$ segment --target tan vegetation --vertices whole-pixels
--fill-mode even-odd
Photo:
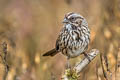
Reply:
[[[117,58],[120,46],[120,5],[120,0],[0,0],[0,46],[4,42],[8,43],[7,44],[7,48],[6,63],[8,64],[9,68],[8,74],[7,76],[7,80],[50,80],[52,79],[61,80],[61,76],[65,69],[66,62],[66,58],[61,54],[59,54],[52,58],[50,57],[42,57],[41,55],[48,50],[53,48],[57,37],[62,26],[62,22],[64,15],[68,12],[75,12],[79,13],[84,16],[87,20],[90,28],[91,30],[91,42],[89,46],[89,50],[93,48],[95,48],[99,50],[101,54],[102,54],[107,57],[108,61],[109,68],[111,72],[112,73],[116,72],[120,73],[119,68],[117,70],[115,66],[120,64],[120,63],[117,63]],[[103,73],[100,59],[101,58],[97,57],[80,73],[80,80],[103,80],[105,79]],[[4,80],[5,67],[4,63],[1,61],[4,60],[0,57],[0,80]],[[71,65],[74,65],[76,61],[80,60],[82,56],[81,54],[81,56],[71,60]],[[2,54],[2,47],[0,47],[0,55]],[[120,74],[115,76],[118,77]]]

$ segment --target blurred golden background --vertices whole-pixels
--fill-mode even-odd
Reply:
[[[61,75],[64,71],[66,63],[66,57],[61,54],[59,54],[54,57],[42,57],[42,54],[51,49],[55,46],[55,42],[59,33],[59,32],[63,25],[62,22],[63,19],[65,14],[69,12],[76,12],[82,15],[87,19],[89,27],[91,31],[91,42],[89,46],[89,49],[95,48],[99,50],[102,54],[106,55],[109,60],[110,66],[110,67],[113,71],[115,66],[116,60],[116,54],[117,54],[120,43],[120,0],[0,0],[0,43],[6,41],[8,45],[7,48],[8,46],[7,62],[10,68],[7,76],[7,80],[61,80]],[[97,58],[91,62],[85,69],[81,74],[80,80],[97,80],[95,67],[98,66],[98,68],[101,68],[99,58]],[[1,62],[0,65],[0,80],[3,80],[4,73],[5,71],[4,66]],[[80,59],[80,56],[79,58],[73,59],[70,64],[74,64],[75,62],[76,61]],[[100,76],[103,78],[103,75],[101,70]]]

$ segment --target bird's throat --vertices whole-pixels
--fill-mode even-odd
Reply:
[[[69,32],[72,28],[72,25],[70,24],[66,24],[65,27]]]

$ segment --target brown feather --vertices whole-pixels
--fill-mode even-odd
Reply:
[[[53,56],[57,54],[58,52],[55,48],[43,54],[43,56]]]

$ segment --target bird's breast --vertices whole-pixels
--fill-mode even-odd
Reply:
[[[76,26],[73,27],[72,25],[68,24],[67,25],[66,24],[60,33],[60,37],[59,41],[61,42],[59,42],[61,50],[62,50],[62,53],[68,56],[69,55],[71,57],[75,57],[79,55],[83,52],[85,51],[86,46],[88,46],[89,42],[89,35],[86,34],[85,30],[83,30],[79,27],[74,27]]]

